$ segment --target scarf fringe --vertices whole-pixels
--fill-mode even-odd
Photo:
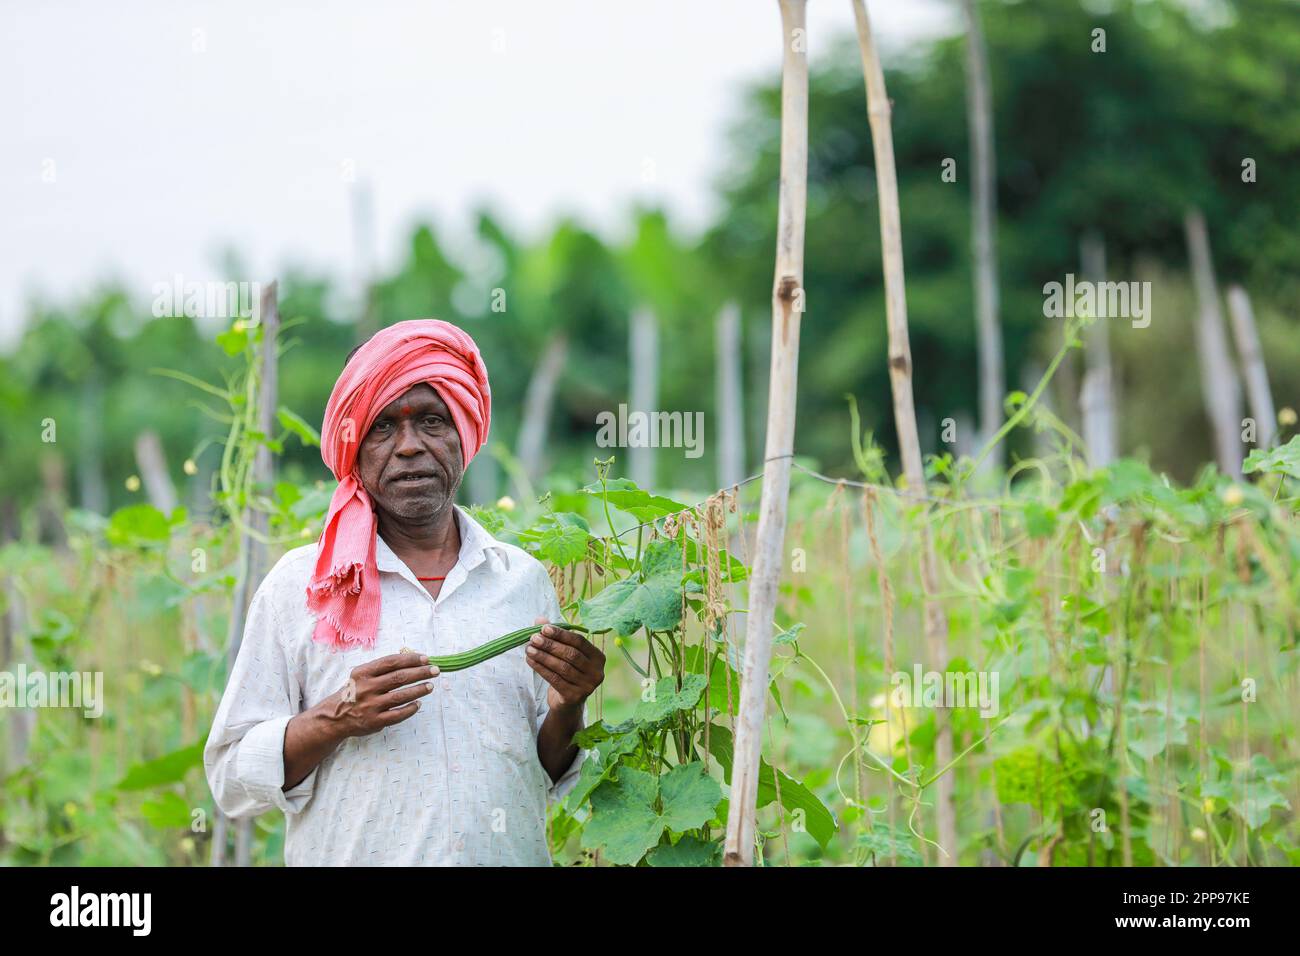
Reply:
[[[318,615],[318,623],[312,638],[314,642],[342,651],[358,648],[366,649],[374,646],[378,637],[377,632],[368,641],[364,635],[346,633],[340,616],[335,613],[326,612]],[[322,624],[326,625],[329,630],[323,634]]]
[[[364,568],[360,562],[344,562],[334,566],[323,579],[310,581],[308,587],[310,592],[315,595],[360,594],[362,586],[361,581]],[[352,576],[352,583],[346,586],[342,583]]]

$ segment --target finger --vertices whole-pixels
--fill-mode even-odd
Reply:
[[[581,648],[552,637],[545,636],[546,632],[544,631],[530,638],[529,645],[530,651],[534,648],[578,665],[587,660],[587,656]]]
[[[575,632],[547,623],[542,630],[539,636],[544,640],[551,640],[572,647],[584,656],[591,656],[591,652],[597,650],[583,636]]]
[[[381,694],[387,693],[403,686],[435,677],[439,674],[439,669],[435,666],[422,662],[420,666],[409,667],[388,672],[378,676],[371,677],[368,682],[368,689]],[[427,662],[427,657],[422,660]]]
[[[359,665],[353,672],[354,676],[361,677],[373,677],[396,670],[416,667],[422,664],[427,665],[428,656],[415,652],[410,652],[386,656]]]
[[[373,704],[379,711],[386,711],[400,707],[425,696],[433,691],[433,685],[428,683],[404,687],[382,695],[374,699]]]
[[[401,722],[413,716],[419,709],[420,703],[416,701],[401,707],[383,712],[375,719],[381,727],[387,727]]]
[[[528,665],[541,675],[547,683],[563,694],[571,696],[578,696],[582,694],[581,688],[536,659],[530,657],[527,661]]]
[[[561,657],[530,646],[528,650],[528,656],[575,685],[580,685],[585,682],[586,670]]]

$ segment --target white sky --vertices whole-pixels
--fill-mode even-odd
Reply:
[[[476,202],[488,200],[510,224],[534,232],[563,212],[574,212],[606,235],[616,235],[635,199],[664,202],[682,227],[695,228],[709,219],[710,183],[723,172],[725,125],[737,116],[745,81],[780,75],[779,11],[775,0],[621,0],[377,2],[188,2],[9,0],[0,5],[3,148],[0,152],[0,339],[11,340],[23,318],[25,300],[35,292],[65,302],[111,276],[123,279],[144,304],[157,282],[219,278],[217,252],[235,246],[259,279],[292,262],[354,276],[358,267],[352,179],[370,184],[375,255],[385,267],[400,259],[413,221],[431,216],[444,236],[464,227]],[[952,0],[871,0],[872,22],[886,51],[914,39],[957,30]],[[812,0],[809,5],[809,50],[815,59],[831,36],[853,30],[849,0]]]

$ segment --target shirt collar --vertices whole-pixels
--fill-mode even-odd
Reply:
[[[460,507],[453,504],[453,511],[457,519],[461,537],[461,544],[457,564],[468,572],[491,557],[503,571],[509,569],[508,549]],[[376,561],[378,570],[398,573],[416,582],[415,576],[409,568],[376,531]]]

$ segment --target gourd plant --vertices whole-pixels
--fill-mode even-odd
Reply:
[[[596,462],[598,480],[576,492],[543,497],[544,513],[525,530],[510,530],[500,510],[479,509],[476,516],[500,537],[514,535],[521,545],[549,564],[566,618],[580,623],[608,653],[607,684],[615,683],[614,668],[625,664],[640,682],[639,696],[620,721],[597,718],[574,738],[587,754],[576,783],[551,820],[551,838],[556,851],[577,845],[579,862],[655,866],[707,866],[720,864],[733,750],[729,723],[739,701],[739,654],[727,635],[727,618],[735,611],[725,600],[726,585],[745,580],[748,569],[723,546],[726,507],[724,495],[711,498],[702,510],[638,488],[630,479],[609,479],[611,459]],[[778,804],[783,814],[825,846],[836,830],[835,818],[811,791],[789,776],[764,763],[759,788],[758,805]],[[584,512],[598,512],[609,533],[597,536]],[[614,511],[630,526],[619,532]],[[603,711],[603,689],[594,711]]]

